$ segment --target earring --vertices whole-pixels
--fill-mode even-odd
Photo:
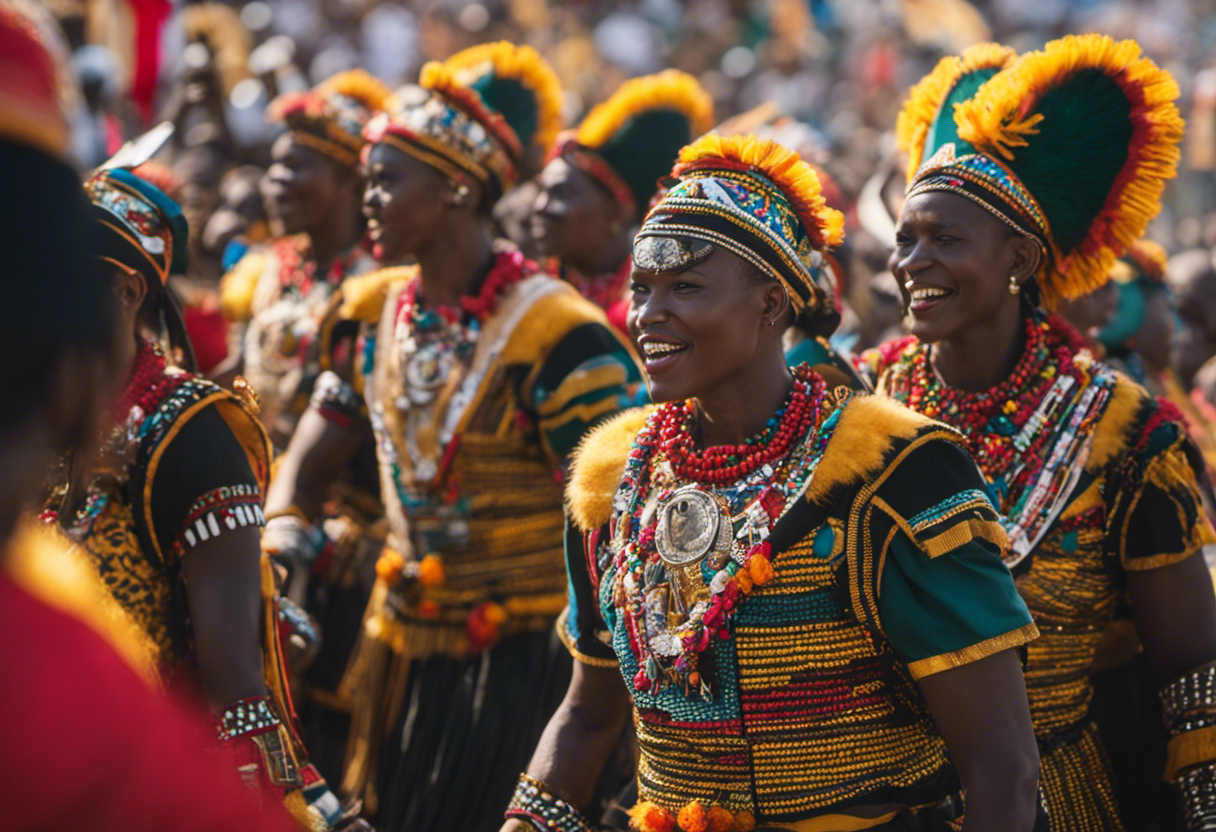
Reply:
[[[1019,295],[1021,290],[1020,286],[1017,281],[1015,276],[1010,275],[1008,289],[1009,294],[1015,296]]]
[[[449,200],[449,204],[456,207],[464,206],[468,200],[469,190],[468,186],[464,184],[458,184],[455,188],[453,193]]]

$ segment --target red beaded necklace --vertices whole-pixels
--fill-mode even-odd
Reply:
[[[312,256],[311,245],[304,237],[296,236],[280,240],[276,247],[280,265],[280,284],[284,289],[291,287],[302,295],[307,295],[314,286],[318,264]],[[349,272],[358,257],[360,246],[357,244],[341,254],[332,261],[324,275],[324,282],[332,286],[339,285]]]
[[[479,323],[483,322],[494,313],[507,289],[536,270],[516,248],[496,252],[493,265],[476,295],[461,297],[459,309],[449,304],[438,304],[425,311],[437,316],[449,325],[458,324],[466,313]],[[414,280],[403,294],[399,309],[400,320],[406,317],[414,318],[415,329],[427,329],[427,322],[417,317],[424,314],[422,305],[417,302],[418,281]]]
[[[681,478],[705,484],[724,485],[734,482],[754,471],[785,456],[797,438],[806,434],[819,413],[821,400],[826,390],[826,382],[804,366],[796,369],[794,385],[786,401],[760,433],[741,444],[711,446],[699,451],[695,445],[692,428],[696,408],[692,401],[666,403],[656,415],[655,431],[659,451],[669,460],[675,473]]]
[[[167,393],[188,378],[188,374],[167,375],[165,371],[167,363],[163,351],[150,339],[140,337],[131,375],[126,388],[111,410],[115,423],[122,424],[137,405],[145,415],[151,412]]]

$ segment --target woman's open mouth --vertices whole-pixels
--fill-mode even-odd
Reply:
[[[676,340],[647,335],[639,338],[638,345],[642,355],[646,371],[651,374],[664,371],[677,361],[680,355],[688,350],[690,346]]]
[[[936,286],[921,285],[915,286],[909,291],[910,297],[910,311],[915,314],[922,314],[937,306],[952,295],[954,291]]]

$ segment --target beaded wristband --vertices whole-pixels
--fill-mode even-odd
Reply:
[[[506,818],[526,819],[537,825],[541,829],[557,832],[592,832],[590,825],[577,809],[563,798],[559,797],[551,787],[525,773],[521,775],[513,796],[505,813]]]
[[[1179,776],[1177,784],[1181,790],[1187,829],[1191,832],[1216,832],[1216,765],[1210,764],[1194,768]]]
[[[259,696],[238,701],[227,706],[214,714],[213,718],[218,738],[225,742],[247,735],[261,733],[278,726],[281,722],[271,708],[269,696]]]
[[[1166,726],[1172,735],[1209,726],[1216,725],[1216,662],[1190,671],[1161,689],[1160,694]]]

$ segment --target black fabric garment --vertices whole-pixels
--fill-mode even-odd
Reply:
[[[552,630],[511,635],[484,653],[463,660],[441,656],[415,661],[400,718],[381,753],[378,788],[382,807],[374,823],[381,832],[494,832],[503,824],[503,812],[547,722],[565,695],[571,673],[571,657]]]

